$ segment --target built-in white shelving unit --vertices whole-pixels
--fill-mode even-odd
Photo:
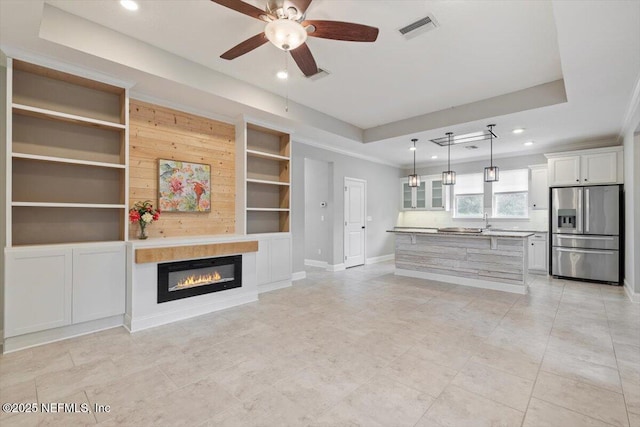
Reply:
[[[125,240],[128,160],[126,143],[128,116],[128,106],[126,89],[18,60],[11,60],[8,68],[10,109],[9,113],[7,178],[9,201],[7,211],[7,246],[13,246]]]
[[[273,130],[252,124],[246,124],[246,158],[245,188],[246,202],[245,213],[247,234],[282,232],[289,232],[290,212],[290,150],[291,140],[289,134]]]

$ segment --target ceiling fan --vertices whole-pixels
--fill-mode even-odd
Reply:
[[[319,71],[314,58],[306,42],[307,36],[346,41],[373,42],[377,39],[379,28],[353,23],[323,20],[305,20],[306,12],[312,0],[268,0],[264,11],[241,0],[211,0],[216,3],[267,23],[264,31],[238,44],[221,55],[223,59],[232,60],[261,46],[269,41],[279,48],[290,53],[298,66],[307,77],[314,75]]]

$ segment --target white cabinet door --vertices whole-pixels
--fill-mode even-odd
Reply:
[[[256,254],[256,265],[257,285],[262,285],[271,282],[271,262],[270,249],[271,245],[270,239],[266,238],[264,239],[259,239],[259,246],[258,251]]]
[[[545,168],[541,168],[531,169],[531,187],[530,196],[532,209],[548,209],[549,192],[548,187],[548,174],[546,166]]]
[[[580,185],[581,181],[580,176],[580,155],[575,156],[559,157],[549,159],[548,163],[549,169],[548,173],[549,183],[550,186],[568,185]]]
[[[427,206],[427,199],[426,182],[422,179],[419,187],[416,187],[414,192],[415,198],[414,206],[418,209],[425,209]]]
[[[291,257],[291,238],[287,236],[288,237],[280,237],[272,238],[270,243],[271,245],[270,251],[271,271],[271,281],[274,282],[286,280],[290,280],[292,276]]]
[[[429,181],[430,187],[430,195],[429,193],[430,206],[428,206],[432,209],[443,209],[445,205],[444,203],[445,199],[445,188],[442,184],[442,179],[434,179]]]
[[[547,272],[547,243],[545,238],[545,240],[533,238],[529,238],[529,250],[528,255],[529,261],[529,265],[528,267],[530,271]]]
[[[125,313],[126,275],[126,268],[125,247],[123,243],[112,246],[77,248],[73,250],[73,323],[79,323]]]
[[[6,251],[5,313],[5,338],[63,326],[71,324],[72,316],[72,251],[69,247],[61,249],[34,249],[27,251]]]
[[[593,184],[617,183],[617,152],[607,152],[603,153],[586,154],[581,157],[581,167],[582,183],[586,185]]]

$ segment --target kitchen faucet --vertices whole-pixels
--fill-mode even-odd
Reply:
[[[489,216],[487,212],[484,213],[485,227],[487,229],[488,229],[492,226],[489,223]]]

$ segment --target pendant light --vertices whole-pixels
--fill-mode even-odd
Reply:
[[[419,187],[420,185],[420,179],[416,172],[415,160],[416,158],[416,142],[419,140],[414,138],[413,140],[412,138],[413,146],[411,149],[413,152],[413,174],[409,174],[408,177],[408,183],[409,187]]]
[[[456,179],[456,173],[451,170],[450,163],[450,151],[452,142],[451,138],[453,134],[452,132],[445,133],[448,137],[448,170],[443,172],[442,173],[442,185],[455,185]]]
[[[491,145],[490,152],[490,167],[485,167],[484,172],[484,182],[494,182],[499,181],[499,168],[493,165],[492,154],[492,142],[494,134],[492,130],[495,124],[491,124],[487,126],[489,129]]]

